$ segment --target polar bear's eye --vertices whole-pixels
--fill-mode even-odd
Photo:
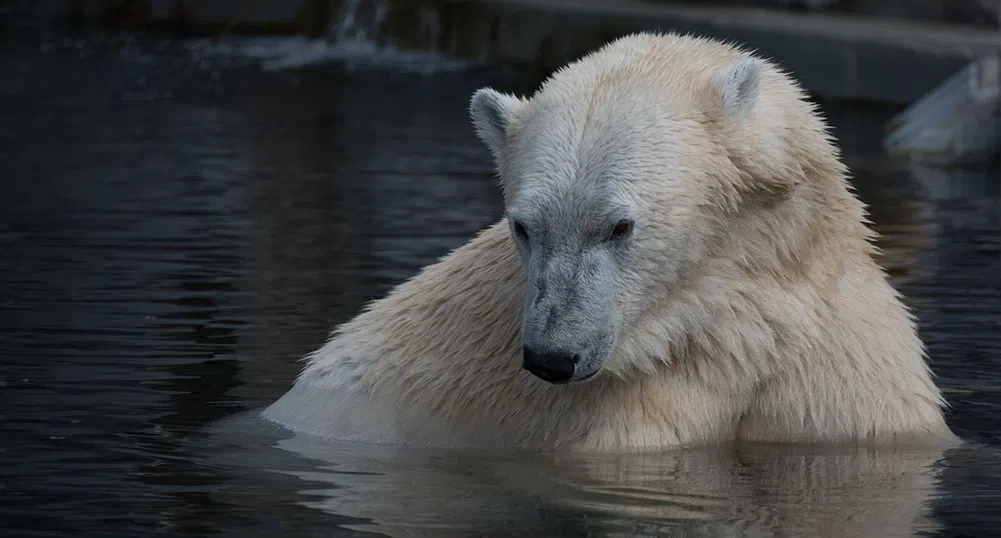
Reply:
[[[617,238],[622,237],[628,234],[632,231],[633,227],[633,222],[630,220],[619,220],[613,228],[611,234],[613,238]]]
[[[514,221],[513,226],[515,234],[524,240],[528,240],[528,233],[524,226],[518,221]]]

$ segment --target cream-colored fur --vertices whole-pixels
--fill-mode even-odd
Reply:
[[[508,206],[538,190],[560,188],[567,198],[596,184],[598,169],[632,194],[645,220],[637,220],[635,263],[618,280],[636,285],[618,292],[619,335],[601,375],[587,382],[553,386],[522,370],[522,317],[526,275],[506,219],[492,226],[338,328],[327,343],[310,356],[293,389],[265,411],[265,416],[294,429],[360,441],[595,451],[648,450],[684,445],[742,440],[781,442],[955,442],[943,418],[941,393],[934,384],[912,318],[876,263],[862,204],[850,192],[844,168],[822,120],[793,80],[774,66],[735,47],[710,40],[674,35],[638,34],[622,38],[556,72],[530,100],[494,94],[505,112],[503,137],[477,124],[481,137],[495,152]]]

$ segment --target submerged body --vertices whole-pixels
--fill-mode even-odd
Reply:
[[[294,387],[264,412],[266,417],[297,430],[352,440],[442,446],[514,447],[592,451],[646,450],[733,440],[784,442],[955,442],[942,414],[943,399],[931,376],[913,321],[876,261],[862,205],[849,190],[845,170],[823,122],[792,79],[772,65],[737,48],[709,40],[673,35],[638,34],[620,39],[556,72],[530,100],[480,89],[470,103],[475,129],[495,158],[505,196],[506,217],[390,293],[336,330],[328,342],[310,356]]]

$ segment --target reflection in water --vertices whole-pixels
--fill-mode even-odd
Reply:
[[[832,108],[855,168],[856,185],[871,209],[891,271],[918,314],[936,373],[952,405],[949,422],[962,437],[984,443],[944,454],[751,447],[612,457],[436,452],[342,445],[279,431],[243,412],[268,404],[290,387],[303,354],[318,347],[334,325],[499,217],[501,203],[488,156],[474,138],[466,116],[467,97],[483,84],[524,91],[537,81],[473,72],[422,77],[384,72],[344,73],[335,68],[273,74],[240,69],[206,70],[172,45],[125,36],[76,37],[11,28],[1,52],[0,112],[11,127],[0,134],[5,196],[0,198],[0,383],[3,468],[0,472],[0,520],[7,535],[370,536],[365,529],[397,536],[617,536],[897,536],[941,528],[941,536],[984,536],[1000,525],[1001,435],[993,420],[1001,410],[1001,288],[1001,226],[997,171],[963,174],[930,170],[893,170],[868,157],[863,137],[881,119]]]
[[[248,432],[255,431],[277,448],[266,456],[259,438],[241,459],[231,445],[214,464],[240,476],[258,473],[275,488],[289,492],[298,481],[297,503],[339,518],[353,518],[344,527],[398,537],[547,535],[552,536],[799,536],[809,537],[906,536],[938,529],[929,504],[937,493],[935,465],[944,454],[940,451],[877,450],[760,446],[705,448],[636,455],[557,455],[541,453],[495,453],[408,449],[349,444],[300,434],[290,435],[241,416],[215,431],[219,438],[239,438],[246,444]],[[309,466],[285,456],[280,453],[296,454],[314,461]],[[241,492],[233,492],[235,504],[246,504]]]

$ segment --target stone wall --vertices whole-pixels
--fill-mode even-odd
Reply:
[[[258,32],[314,31],[312,21],[324,19],[341,4],[352,0],[0,0],[0,5],[18,5],[22,8],[82,20],[102,19],[107,22],[126,26],[174,21],[176,27],[191,26],[191,21],[224,23],[238,13],[242,18],[255,20]],[[757,7],[785,11],[810,12],[972,26],[982,28],[1001,29],[1001,0],[646,0],[646,2],[704,7]],[[613,6],[621,0],[592,0],[591,3],[602,3]],[[356,3],[376,3],[381,0],[356,0]],[[420,4],[422,0],[401,0]],[[475,5],[478,0],[466,0]]]
[[[724,6],[750,6],[792,10],[847,14],[885,18],[977,26],[991,28],[1001,28],[1001,0],[681,0],[685,3],[706,5],[713,4]]]
[[[220,36],[228,34],[299,34],[322,36],[334,42],[360,35],[375,45],[411,50],[435,51],[548,71],[628,32],[672,30],[737,41],[784,65],[812,92],[824,98],[871,101],[900,104],[913,102],[977,58],[1001,56],[1001,31],[985,23],[969,26],[929,23],[930,19],[961,14],[963,7],[984,7],[1001,0],[57,0],[14,0],[15,7],[64,20],[95,21],[113,27]],[[844,16],[851,6],[879,11],[878,16]],[[811,5],[794,7],[796,1]]]

